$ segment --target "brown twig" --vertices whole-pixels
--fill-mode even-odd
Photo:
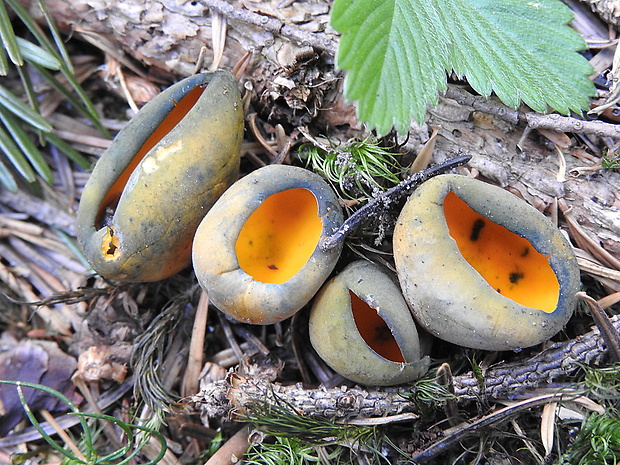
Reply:
[[[241,412],[258,399],[269,402],[285,402],[306,414],[323,416],[329,418],[370,417],[392,415],[417,411],[416,405],[409,400],[415,386],[405,386],[371,389],[338,387],[334,388],[305,389],[301,385],[283,386],[259,379],[250,379],[234,375],[228,379],[202,386],[201,392],[192,399],[206,415],[213,418],[227,417],[233,410]],[[553,379],[571,374],[583,364],[599,363],[608,350],[598,328],[594,328],[589,332],[569,341],[556,343],[529,359],[516,362],[498,364],[487,369],[481,382],[472,371],[453,378],[454,393],[458,402],[489,398],[493,399],[516,398],[523,394],[526,390],[550,383]],[[615,316],[610,319],[617,331],[620,327],[620,316]]]
[[[321,241],[320,246],[322,250],[328,250],[334,248],[340,243],[364,221],[379,210],[389,203],[397,200],[403,196],[409,194],[418,186],[427,180],[442,173],[444,173],[454,168],[465,164],[471,159],[471,155],[463,155],[449,159],[442,163],[415,173],[397,185],[386,191],[373,199],[350,216],[344,222],[332,235]]]
[[[563,400],[563,395],[555,393],[534,397],[501,409],[471,423],[464,423],[445,432],[445,437],[442,439],[433,443],[432,445],[420,452],[413,454],[411,458],[415,463],[423,463],[433,459],[438,455],[447,450],[467,437],[477,433],[490,426],[506,421],[524,410],[554,402],[554,403]]]
[[[509,123],[515,125],[521,122],[526,123],[529,129],[548,129],[560,132],[568,132],[606,136],[616,139],[620,139],[620,125],[612,124],[601,121],[587,121],[572,117],[564,116],[557,114],[541,114],[533,112],[524,112],[518,111],[501,104],[480,96],[476,96],[455,85],[449,85],[443,96],[454,100],[461,105],[469,106],[476,110],[493,115]]]
[[[620,362],[620,335],[612,323],[610,318],[598,302],[584,292],[580,292],[576,295],[584,300],[588,306],[592,316],[610,353],[611,358],[616,362]]]
[[[205,465],[231,465],[239,463],[241,458],[247,450],[250,444],[250,426],[248,424],[242,428],[234,435],[207,461]]]
[[[83,454],[70,436],[66,432],[56,421],[52,414],[46,410],[41,410],[40,413],[42,416],[54,430],[55,433],[62,439],[65,444],[75,455],[78,459],[84,463],[87,463],[87,459]]]
[[[336,53],[336,44],[332,41],[318,35],[290,25],[274,17],[259,14],[242,8],[238,8],[231,4],[223,0],[203,0],[202,4],[228,18],[259,27],[264,30],[286,38],[302,46],[311,46],[318,50],[325,51],[334,57]]]
[[[38,221],[51,227],[59,229],[72,236],[75,236],[75,217],[63,210],[55,207],[48,202],[44,202],[39,198],[29,195],[23,190],[13,193],[5,189],[0,189],[0,203],[11,208],[15,211],[27,214]]]
[[[187,364],[182,383],[181,394],[184,397],[192,395],[198,392],[199,377],[203,364],[203,357],[209,305],[209,299],[206,292],[202,291],[200,297],[195,313]]]

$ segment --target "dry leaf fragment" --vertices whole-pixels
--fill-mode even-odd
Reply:
[[[545,451],[545,455],[546,457],[550,455],[552,451],[554,442],[554,436],[556,412],[559,403],[553,402],[547,404],[543,407],[541,421],[541,438]]]
[[[20,342],[8,341],[9,349],[0,353],[0,379],[36,383],[44,385],[59,391],[77,404],[81,401],[70,378],[77,365],[76,360],[59,349],[55,342],[25,340]],[[0,384],[0,437],[6,436],[25,416],[16,387],[8,384]],[[39,390],[23,387],[23,392],[28,406],[34,411],[44,409],[53,412],[60,412],[68,410],[68,406],[52,396]]]
[[[111,379],[119,383],[123,382],[127,373],[127,365],[111,360],[111,350],[106,346],[90,346],[88,350],[79,356],[77,368],[74,378],[78,378],[88,383]]]

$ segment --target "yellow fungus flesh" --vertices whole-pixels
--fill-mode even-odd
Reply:
[[[322,221],[318,214],[318,203],[313,193],[307,189],[293,188],[268,196],[250,216],[241,229],[235,245],[236,256],[241,269],[255,280],[266,283],[281,284],[289,280],[302,268],[312,255],[322,234],[323,226]]]
[[[199,85],[195,87],[179,101],[143,144],[138,152],[119,176],[105,195],[100,205],[96,219],[95,224],[96,229],[102,228],[106,211],[115,209],[119,199],[128,181],[130,176],[147,153],[165,136],[179,123],[197,102],[207,85]]]
[[[401,351],[388,326],[375,309],[353,292],[349,290],[351,302],[351,307],[357,329],[368,346],[375,352],[384,358],[391,361],[399,363],[406,363]]]
[[[477,213],[453,192],[449,192],[444,199],[444,213],[451,237],[455,240],[463,258],[500,294],[524,306],[536,308],[548,313],[555,311],[558,302],[560,286],[556,275],[549,263],[548,258],[538,252],[528,240]]]
[[[119,248],[120,245],[118,236],[116,235],[113,227],[108,227],[102,241],[102,248],[101,252],[105,260],[116,260],[119,256],[120,253]]]

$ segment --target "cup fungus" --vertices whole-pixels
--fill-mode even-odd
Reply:
[[[189,265],[192,238],[200,220],[223,191],[237,179],[244,120],[237,82],[230,72],[220,71],[213,74],[198,74],[185,79],[167,89],[147,103],[118,135],[97,163],[82,195],[77,217],[77,238],[92,268],[104,277],[127,281],[156,281],[170,276]]]
[[[573,311],[579,286],[579,269],[571,246],[557,228],[539,211],[505,190],[477,180],[455,175],[440,175],[423,184],[408,200],[399,217],[394,233],[394,257],[403,293],[419,323],[439,338],[467,347],[486,350],[507,350],[529,347],[549,339],[565,325]]]
[[[319,242],[343,222],[343,214],[336,195],[320,176],[302,168],[282,165],[270,165],[254,171],[231,186],[215,204],[202,221],[196,233],[193,248],[193,264],[196,276],[214,304],[223,312],[240,321],[256,324],[269,324],[281,321],[291,316],[308,302],[331,273],[340,255],[341,246],[324,252],[319,246]]]
[[[382,268],[365,261],[358,261],[350,264],[340,273],[324,285],[315,298],[310,315],[309,328],[311,343],[321,358],[333,369],[344,377],[363,385],[393,385],[412,381],[424,375],[430,366],[428,357],[421,358],[419,340],[414,320],[396,282]]]

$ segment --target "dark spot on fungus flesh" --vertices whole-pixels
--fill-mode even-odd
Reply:
[[[478,240],[482,229],[485,225],[485,224],[484,220],[480,219],[478,219],[474,222],[470,236],[470,240],[473,242]]]
[[[388,325],[383,325],[375,328],[375,339],[378,341],[384,342],[384,343],[392,340],[393,336],[390,330],[387,326]]]
[[[528,255],[530,251],[529,247],[525,247],[523,250],[523,252],[521,254],[522,258],[523,257],[529,256]]]
[[[272,270],[278,270],[278,268],[275,264],[271,264],[267,266],[269,267],[268,268]]]
[[[519,280],[521,280],[524,276],[524,274],[519,272],[511,272],[509,275],[509,281],[513,284],[517,284]]]

